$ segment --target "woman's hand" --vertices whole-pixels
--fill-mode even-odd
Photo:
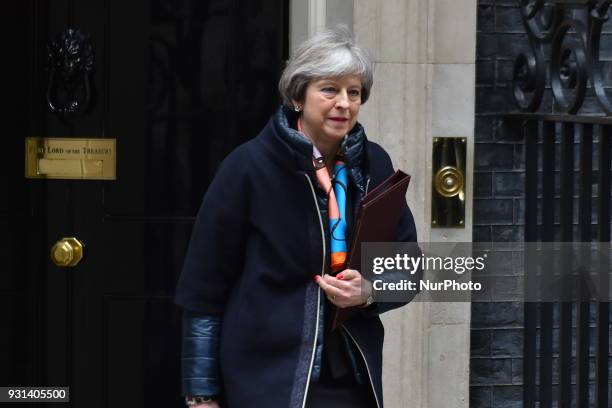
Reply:
[[[315,280],[324,291],[328,299],[337,307],[344,308],[363,305],[371,294],[372,290],[372,286],[371,282],[363,278],[359,271],[350,269],[346,269],[335,276],[328,275],[322,276],[316,275]]]

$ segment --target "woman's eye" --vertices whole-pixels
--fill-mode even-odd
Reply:
[[[360,90],[353,90],[349,91],[349,93],[351,96],[359,96],[361,94]]]
[[[335,92],[335,88],[331,87],[326,87],[321,90],[326,93],[331,93]]]

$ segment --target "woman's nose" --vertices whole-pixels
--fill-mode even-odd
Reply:
[[[342,108],[348,108],[349,106],[349,99],[347,90],[343,90],[337,93],[336,106]]]

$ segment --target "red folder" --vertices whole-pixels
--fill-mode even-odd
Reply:
[[[405,197],[411,177],[402,171],[398,170],[374,189],[364,196],[359,207],[355,224],[347,268],[361,271],[361,244],[365,242],[395,242],[397,235],[397,228],[405,203]],[[335,308],[334,316],[332,322],[332,331],[348,320],[358,307],[349,308]]]

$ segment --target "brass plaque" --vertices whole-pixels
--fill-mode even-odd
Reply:
[[[26,178],[67,179],[110,180],[116,180],[116,139],[55,138],[48,138],[28,137],[26,141],[26,167],[25,172]]]
[[[432,214],[431,227],[436,228],[465,228],[465,200],[467,139],[463,137],[435,137],[433,141],[432,174],[432,196],[431,202]]]

